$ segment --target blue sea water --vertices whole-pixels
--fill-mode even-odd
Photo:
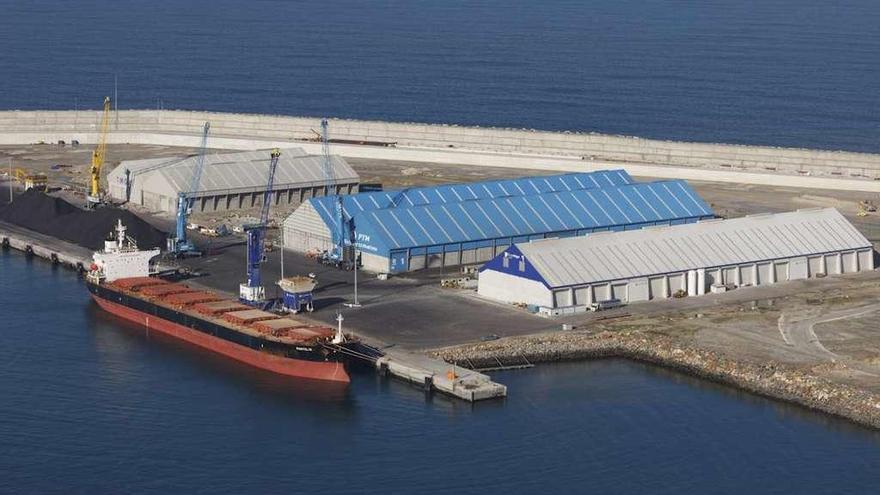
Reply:
[[[1,252],[0,263],[0,493],[358,493],[874,493],[880,480],[880,435],[845,422],[649,366],[619,360],[543,365],[527,371],[496,373],[496,379],[510,386],[507,400],[471,405],[438,396],[427,398],[419,389],[366,372],[355,374],[348,390],[336,391],[279,380],[144,330],[101,311],[89,298],[83,282],[68,271],[9,252]]]
[[[407,385],[359,373],[348,390],[339,393],[279,381],[143,331],[97,310],[74,275],[4,252],[0,266],[0,493],[447,493],[451,492],[564,493],[874,493],[880,481],[880,436],[831,418],[650,367],[619,360],[542,366],[528,371],[496,374],[512,393],[506,401],[469,405],[423,394]],[[627,0],[307,2],[283,0],[0,0],[0,109],[97,108],[118,77],[120,108],[178,108],[595,131],[659,138],[880,151],[880,4],[871,0]]]
[[[179,108],[591,131],[659,138],[871,151],[880,151],[880,6],[876,0],[484,0],[297,1],[291,0],[4,0],[0,2],[0,108],[98,108],[118,77],[119,108]]]

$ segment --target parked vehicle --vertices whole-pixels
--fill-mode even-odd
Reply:
[[[590,310],[594,312],[617,308],[617,307],[621,307],[625,304],[619,299],[607,299],[609,300],[600,301],[591,303]]]

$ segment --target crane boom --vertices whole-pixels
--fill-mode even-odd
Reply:
[[[332,249],[322,256],[322,262],[338,266],[346,265],[345,254],[346,223],[343,198],[336,190],[336,180],[333,171],[332,161],[329,148],[329,132],[327,119],[322,119],[321,123],[322,155],[322,168],[325,184],[325,196],[334,195],[333,227],[331,234]]]
[[[273,194],[273,184],[279,158],[281,154],[280,149],[272,149],[268,171],[267,186],[263,196],[263,201],[259,223],[251,225],[245,227],[247,238],[247,282],[240,285],[240,301],[253,306],[262,306],[266,304],[265,289],[262,285],[260,266],[264,258],[264,243],[265,233],[268,222],[268,216]]]
[[[107,141],[107,137],[109,132],[111,101],[110,96],[104,98],[103,107],[103,113],[99,133],[98,142],[92,156],[90,171],[90,178],[89,189],[87,197],[87,206],[93,207],[101,203],[102,197],[100,186],[101,171],[105,160]]]
[[[204,167],[207,150],[207,141],[211,123],[205,122],[202,136],[194,170],[188,190],[178,192],[178,206],[176,220],[175,236],[168,240],[168,251],[177,256],[198,255],[195,245],[187,239],[186,226],[196,195],[200,189],[200,180]]]

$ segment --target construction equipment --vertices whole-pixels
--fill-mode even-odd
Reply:
[[[110,96],[104,98],[103,107],[103,114],[100,126],[98,141],[96,148],[93,152],[90,170],[89,186],[86,206],[89,208],[94,208],[102,203],[102,193],[100,186],[101,172],[105,159],[110,117],[111,101]]]
[[[346,221],[342,195],[335,190],[336,181],[334,176],[332,162],[329,147],[328,121],[324,118],[321,122],[322,136],[322,152],[323,158],[322,167],[325,183],[324,192],[326,196],[334,195],[334,213],[333,230],[331,234],[332,248],[322,253],[318,260],[325,265],[349,270],[353,269],[353,264],[346,255],[345,244],[345,237],[352,234],[352,221]]]
[[[178,203],[175,233],[174,237],[169,237],[167,241],[167,251],[176,257],[200,256],[201,254],[192,241],[187,239],[187,221],[197,194],[200,188],[200,180],[204,167],[207,148],[207,140],[210,127],[210,122],[205,122],[200,146],[189,189],[178,193]]]
[[[45,174],[39,173],[33,173],[17,167],[14,172],[15,179],[20,182],[26,191],[31,189],[45,191],[48,183],[48,178]]]
[[[266,300],[265,289],[262,285],[260,266],[265,259],[264,248],[264,240],[268,219],[269,209],[273,195],[273,186],[275,173],[281,152],[277,148],[272,150],[268,173],[268,183],[263,198],[262,208],[259,223],[243,226],[247,236],[247,282],[240,284],[240,302],[253,306],[266,308],[273,302]]]

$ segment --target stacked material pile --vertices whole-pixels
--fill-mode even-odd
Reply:
[[[107,206],[91,211],[81,209],[61,199],[33,190],[29,190],[16,198],[13,203],[0,207],[0,221],[16,225],[91,249],[97,250],[102,248],[104,240],[114,229],[118,219],[127,227],[127,234],[136,240],[140,249],[165,248],[167,235],[127,210]]]

